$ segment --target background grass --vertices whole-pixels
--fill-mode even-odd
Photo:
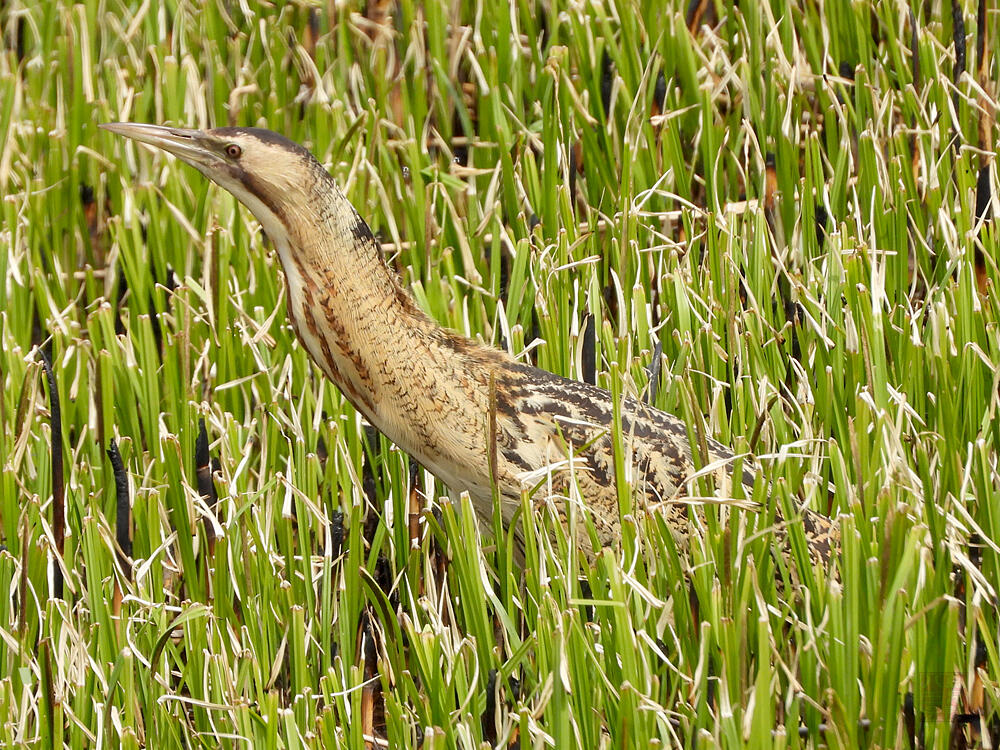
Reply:
[[[481,747],[797,746],[935,747],[997,744],[998,586],[998,321],[995,210],[996,17],[970,5],[847,2],[712,4],[528,2],[279,4],[3,1],[0,69],[0,264],[0,537],[0,744],[6,747]],[[96,130],[113,119],[184,125],[265,125],[309,146],[338,179],[421,304],[439,321],[548,369],[643,397],[685,418],[693,441],[709,435],[756,455],[764,473],[755,493],[766,513],[708,508],[691,549],[677,550],[661,521],[626,515],[623,545],[589,566],[566,547],[546,510],[531,508],[526,568],[513,567],[507,539],[481,535],[469,509],[364,424],[297,345],[285,317],[279,264],[255,222],[231,197],[179,163]],[[805,505],[842,518],[838,581],[804,565],[794,576],[770,555],[773,509]],[[132,576],[118,562],[129,536],[116,543],[116,481],[106,449],[117,441],[131,514]],[[64,598],[54,597],[53,469],[64,456]],[[62,413],[56,433],[38,350],[49,352]]]

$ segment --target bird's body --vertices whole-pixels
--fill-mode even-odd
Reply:
[[[591,516],[601,546],[613,545],[621,534],[612,437],[613,403],[607,390],[569,380],[515,361],[508,355],[442,328],[420,310],[385,262],[370,229],[319,162],[307,150],[267,130],[236,128],[194,131],[147,125],[115,124],[105,128],[174,153],[231,192],[252,211],[277,249],[286,279],[288,314],[296,333],[314,361],[367,420],[455,491],[468,491],[482,517],[492,518],[494,487],[498,488],[503,520],[509,523],[520,506],[522,492],[542,484],[552,493],[566,498],[570,473]],[[689,526],[686,496],[695,467],[687,429],[680,419],[626,397],[621,404],[623,456],[636,498],[663,513],[679,535]],[[826,559],[837,535],[829,519],[806,510],[802,521],[815,559]],[[714,476],[723,491],[730,480],[732,452],[711,439],[700,464],[719,464]],[[576,540],[589,552],[589,536],[580,533]],[[746,471],[739,481],[752,486],[754,476]]]

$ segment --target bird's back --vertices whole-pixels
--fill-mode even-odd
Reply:
[[[571,476],[589,513],[602,546],[613,546],[620,538],[620,516],[615,464],[614,409],[609,391],[522,364],[509,364],[496,378],[496,455],[502,488],[511,501],[520,490],[534,486],[565,499],[555,505],[565,517]],[[755,479],[749,462],[737,478],[732,477],[736,460],[731,450],[707,436],[696,462],[686,424],[677,417],[625,396],[620,405],[621,437],[621,465],[637,510],[661,513],[680,538],[690,526],[689,509],[708,501],[723,501],[734,498],[734,481],[743,485],[740,498],[750,497]],[[815,560],[827,560],[837,534],[829,519],[806,510],[803,519],[807,539]],[[710,498],[698,498],[695,479],[702,475],[715,486]],[[582,534],[579,543],[589,551],[590,543]]]

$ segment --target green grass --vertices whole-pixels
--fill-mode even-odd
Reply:
[[[917,741],[928,748],[979,737],[957,714],[971,714],[997,738],[1000,491],[997,462],[1000,342],[995,226],[976,222],[976,178],[983,163],[996,193],[993,55],[979,74],[975,7],[964,7],[969,73],[956,79],[952,7],[922,3],[913,23],[899,5],[855,2],[727,4],[692,33],[679,3],[449,3],[400,1],[381,37],[360,2],[253,7],[236,3],[10,2],[0,5],[0,211],[0,381],[0,592],[0,745],[7,747],[362,747],[373,720],[391,746],[651,747],[911,747],[905,700],[912,693]],[[592,320],[597,382],[619,393],[650,394],[650,363],[661,348],[655,404],[683,417],[695,444],[708,435],[757,456],[764,473],[754,492],[765,513],[708,507],[690,548],[678,548],[661,519],[626,515],[623,544],[589,566],[566,543],[547,508],[526,497],[527,563],[515,567],[508,537],[479,531],[467,500],[454,497],[364,424],[298,345],[285,317],[279,263],[247,211],[188,167],[96,129],[114,119],[187,125],[265,125],[309,146],[338,179],[421,304],[439,321],[563,375],[590,375],[583,344]],[[835,579],[804,564],[801,531],[792,527],[793,567],[773,556],[772,514],[803,505],[840,516],[843,541]],[[52,597],[52,426],[38,347],[50,350],[61,404],[66,501],[65,600]],[[115,562],[115,481],[106,448],[117,440],[130,483],[134,578],[126,580]],[[210,553],[194,454],[201,418],[215,459],[219,537]],[[766,211],[766,153],[774,154],[774,202]],[[986,294],[976,290],[975,250],[985,257]],[[417,543],[411,543],[409,514],[421,514]]]

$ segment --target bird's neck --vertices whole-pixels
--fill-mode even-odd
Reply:
[[[397,392],[402,381],[418,388],[422,379],[429,388],[450,376],[449,369],[459,365],[429,351],[449,337],[420,310],[383,259],[381,249],[369,228],[336,186],[306,209],[312,212],[309,216],[285,214],[286,219],[279,224],[261,222],[278,252],[286,278],[289,316],[298,336],[310,355],[344,394],[368,419],[388,433],[385,423],[401,393]],[[438,362],[434,369],[425,369],[426,362]],[[293,227],[309,227],[296,231]]]
[[[439,327],[419,308],[384,260],[371,231],[336,186],[326,188],[320,198],[299,203],[299,207],[257,215],[279,253],[286,277],[289,317],[301,342],[312,358],[351,403],[388,438],[456,490],[468,490],[475,496],[489,496],[491,476],[487,461],[487,417],[495,374],[511,363],[506,355]]]

